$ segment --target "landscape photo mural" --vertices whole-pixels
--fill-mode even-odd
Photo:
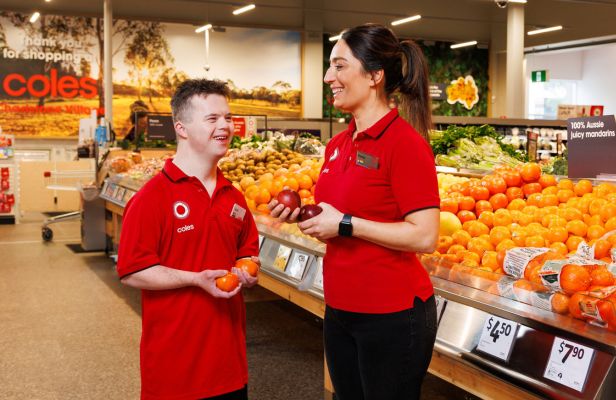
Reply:
[[[150,112],[170,112],[169,99],[178,83],[188,78],[204,77],[226,81],[232,91],[230,106],[234,114],[264,114],[270,116],[301,117],[301,35],[297,32],[236,28],[217,28],[209,33],[209,51],[206,55],[205,33],[195,33],[195,27],[190,25],[142,21],[114,20],[112,45],[113,81],[113,128],[120,139],[130,129],[131,104],[140,99]],[[42,137],[66,137],[77,136],[80,118],[88,117],[92,109],[97,109],[99,115],[104,114],[103,73],[103,21],[99,18],[44,15],[33,25],[28,20],[30,15],[2,12],[0,16],[0,127],[6,132],[19,136]]]

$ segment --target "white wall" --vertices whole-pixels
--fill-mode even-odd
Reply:
[[[599,105],[604,105],[604,115],[616,114],[616,78],[614,74],[614,70],[616,66],[616,44],[612,44],[589,49],[583,51],[582,62],[583,75],[582,82],[578,87],[577,93],[578,99],[578,104]]]
[[[575,50],[577,51],[571,51],[554,53],[550,52],[535,54],[530,54],[526,56],[527,64],[527,81],[530,81],[530,75],[532,71],[543,70],[548,70],[548,79],[555,79],[578,80],[582,80],[582,55],[583,51]]]

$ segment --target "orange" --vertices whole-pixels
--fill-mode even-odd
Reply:
[[[448,254],[457,254],[461,251],[467,251],[465,247],[465,246],[455,243],[448,248],[447,253]],[[453,241],[453,236],[452,239]]]
[[[288,169],[290,173],[291,172],[295,172],[299,170],[300,169],[300,165],[296,163],[294,163],[290,165]]]
[[[506,193],[505,193],[507,197],[510,202],[515,199],[522,199],[524,198],[524,194],[521,188],[517,187],[509,187],[506,191]]]
[[[515,199],[511,200],[507,207],[507,209],[512,210],[521,210],[526,206],[526,202],[522,199],[520,198]]]
[[[523,228],[519,228],[514,230],[511,234],[511,238],[518,247],[524,247],[525,245],[526,238],[528,235],[527,230]]]
[[[569,232],[573,235],[581,237],[585,237],[587,233],[588,229],[587,225],[582,221],[575,219],[577,220],[572,220],[567,223],[566,227]]]
[[[441,200],[440,206],[440,210],[443,211],[452,212],[450,213],[456,214],[458,211],[458,203],[455,199],[451,198],[445,198]]]
[[[559,189],[565,189],[572,190],[574,189],[574,185],[572,181],[569,179],[560,179],[562,180],[558,181],[557,186]]]
[[[555,293],[551,299],[551,305],[552,311],[561,314],[567,314],[569,311],[569,305],[570,299],[567,295],[560,293]]]
[[[541,193],[544,194],[557,195],[557,194],[559,190],[556,186],[550,186],[543,188]]]
[[[541,193],[542,188],[540,184],[535,182],[536,183],[529,183],[522,185],[522,189],[526,197],[528,198],[531,194],[536,193]]]
[[[247,176],[243,177],[242,178],[239,184],[243,191],[244,191],[250,186],[255,184],[255,182],[254,178]]]
[[[494,220],[494,214],[491,210],[489,211],[484,211],[479,214],[478,220],[486,225],[491,228],[494,224],[493,222]]]
[[[475,201],[472,197],[468,196],[464,196],[459,200],[458,204],[459,210],[463,210],[470,211],[474,210],[475,206]]]
[[[495,226],[489,233],[490,241],[492,245],[497,246],[503,241],[509,239],[511,239],[511,234],[509,231],[509,229],[503,226]]]
[[[581,220],[583,219],[583,215],[581,211],[576,208],[570,207],[565,207],[562,211],[562,216],[559,212],[559,215],[563,217],[568,221],[577,220]]]
[[[285,175],[289,172],[287,168],[282,167],[274,171],[273,175],[275,176],[273,177],[280,177]]]
[[[577,236],[572,235],[567,239],[566,244],[570,252],[576,252],[580,243],[584,241],[583,237]]]
[[[310,176],[306,174],[301,174],[297,176],[299,177],[298,183],[300,189],[309,189],[313,186],[313,182]]]
[[[256,208],[256,204],[254,200],[252,199],[247,198],[246,201],[247,204],[249,209],[251,210],[255,210]]]
[[[507,207],[509,201],[506,195],[502,193],[497,193],[490,197],[489,201],[492,206],[493,209],[496,210]]]
[[[298,182],[294,177],[289,177],[285,182],[284,186],[294,191],[298,191],[299,187],[299,183]]]
[[[466,250],[458,252],[458,256],[460,257],[461,261],[464,260],[469,260],[473,261],[478,264],[480,263],[481,257],[476,253],[472,251]]]
[[[267,204],[259,204],[256,208],[257,211],[263,214],[269,215],[270,211]]]
[[[616,230],[616,216],[610,218],[606,221],[604,226],[607,232],[611,231]]]
[[[284,183],[280,180],[273,180],[270,189],[270,193],[272,197],[276,197],[279,193],[279,192],[283,190],[284,186]]]
[[[488,188],[491,196],[498,193],[505,193],[507,188],[507,184],[504,179],[500,176],[496,175],[490,175],[485,177],[482,181],[482,185]]]
[[[594,225],[603,225],[600,215],[595,215],[591,216],[590,214],[584,214],[583,220],[585,224],[589,226]]]
[[[468,229],[466,229],[472,237],[477,237],[484,234],[488,234],[491,230],[486,225],[481,222],[477,221],[471,221],[470,223],[469,221]]]
[[[481,260],[481,264],[483,267],[487,267],[492,271],[498,269],[497,252],[495,251],[485,251]]]
[[[543,194],[539,202],[539,207],[541,207],[558,206],[559,202],[558,197],[554,194]]]
[[[516,247],[516,245],[514,241],[510,239],[507,239],[503,240],[497,244],[495,249],[496,251],[507,250]]]
[[[469,242],[467,247],[469,251],[476,252],[481,258],[486,251],[490,251],[495,249],[490,242],[481,238],[472,238]]]
[[[456,214],[458,218],[462,223],[473,220],[476,220],[476,216],[475,215],[472,211],[471,211],[464,210],[460,211]]]
[[[607,200],[599,198],[591,201],[589,205],[589,214],[593,216],[596,215],[600,215],[601,212],[604,207],[608,204]],[[616,208],[616,205],[613,206]]]
[[[540,223],[536,222],[531,222],[526,228],[527,231],[530,237],[535,235],[542,236],[548,232],[548,229],[542,226]]]
[[[274,176],[272,173],[268,172],[269,173],[265,173],[259,177],[258,181],[261,182],[269,180],[273,180]]]
[[[507,171],[500,174],[506,183],[508,187],[518,187],[521,185],[522,181],[521,177],[519,172],[515,171]]]
[[[483,186],[474,186],[470,188],[469,193],[471,197],[475,200],[488,200],[490,196],[490,192],[488,188]]]
[[[569,311],[571,315],[575,318],[580,319],[584,319],[584,315],[582,313],[581,306],[582,302],[588,297],[580,293],[575,293],[570,297],[569,304]]]
[[[258,204],[268,204],[271,199],[271,195],[269,190],[265,188],[259,188],[258,192],[257,193],[254,198],[255,203]]]
[[[527,197],[526,202],[528,206],[534,206],[539,207],[541,203],[542,197],[543,195],[540,193],[532,193]]]
[[[311,194],[310,190],[304,189],[300,189],[298,192],[299,195],[301,199],[305,199],[311,197],[312,193]]]
[[[610,241],[604,239],[600,239],[595,242],[594,247],[594,252],[595,250],[594,257],[595,259],[599,259],[610,256],[610,251],[612,247],[612,243],[610,243]]]
[[[605,228],[599,225],[592,225],[588,227],[588,228],[586,237],[590,240],[594,239],[598,239],[603,236],[606,232],[605,233]]]
[[[554,242],[564,243],[566,242],[569,236],[569,232],[568,231],[565,227],[559,226],[554,226],[550,228],[546,236],[550,243],[556,243]]]
[[[588,193],[592,193],[592,184],[589,180],[583,179],[582,179],[575,184],[573,189],[576,195],[579,197],[583,196],[583,195]]]
[[[575,194],[572,190],[568,189],[560,189],[562,190],[558,190],[557,194],[556,194],[560,203],[565,203],[571,198],[575,196]]]
[[[538,181],[543,188],[544,188],[557,185],[557,182],[554,176],[549,174],[544,174],[539,177]]]
[[[525,247],[544,247],[546,244],[544,238],[538,235],[534,235],[532,236],[528,236],[525,241]]]
[[[606,203],[600,211],[600,215],[602,219],[603,222],[606,222],[612,218],[616,217],[616,204],[612,203]]]
[[[467,231],[463,230],[458,230],[452,234],[452,238],[456,244],[462,245],[465,249],[471,237],[470,235]]]
[[[553,227],[558,226],[565,228],[567,223],[566,219],[557,215],[549,214],[545,216],[544,216],[542,220],[542,225],[549,228]]]
[[[482,213],[486,211],[493,211],[493,209],[492,205],[489,201],[485,200],[478,200],[475,205],[475,212],[477,216],[481,216]]]
[[[613,234],[609,236],[608,235],[607,239],[612,245],[612,247],[616,247],[616,234]]]
[[[608,286],[612,286],[616,280],[613,274],[605,267],[601,267],[594,270],[590,273],[591,279],[591,285]]]
[[[568,254],[569,250],[566,244],[565,244],[561,242],[553,242],[549,247],[551,250],[556,252],[560,255],[565,256]]]
[[[520,170],[520,174],[524,182],[534,182],[538,181],[541,176],[541,167],[536,163],[527,163],[522,166]]]
[[[510,213],[495,213],[493,219],[493,225],[496,226],[508,226],[510,225],[514,222]]]
[[[582,266],[571,264],[566,264],[560,272],[560,285],[564,292],[570,295],[587,289],[591,283],[591,277],[589,272]]]
[[[439,236],[437,243],[436,251],[437,251],[442,254],[447,253],[449,248],[454,244],[453,238],[449,236]]]
[[[258,186],[253,184],[253,185],[248,186],[244,192],[245,197],[248,199],[254,200],[254,199],[257,195],[259,192],[259,188]]]

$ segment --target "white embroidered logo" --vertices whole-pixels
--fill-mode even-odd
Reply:
[[[333,154],[332,153],[332,157],[331,155],[329,159],[330,162],[336,159],[337,159],[338,155],[339,155],[339,151],[338,148],[336,148]]]
[[[194,225],[190,224],[191,225],[186,225],[177,229],[178,234],[179,233],[183,233],[191,230],[195,230]]]
[[[186,203],[182,201],[178,201],[174,203],[173,207],[173,211],[176,218],[180,219],[184,219],[188,217],[190,212],[189,206]]]

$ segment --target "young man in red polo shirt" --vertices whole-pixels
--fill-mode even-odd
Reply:
[[[243,195],[224,178],[216,164],[226,153],[233,131],[233,125],[227,100],[229,92],[223,81],[186,80],[177,89],[171,101],[174,123],[178,144],[175,158],[167,161],[162,172],[150,180],[131,200],[125,209],[117,269],[122,283],[142,289],[141,399],[158,399],[190,400],[207,398],[225,400],[247,399],[247,366],[245,336],[245,309],[240,288],[254,286],[258,281],[243,271],[233,268],[240,279],[241,286],[231,292],[223,292],[216,287],[215,280],[228,272],[239,258],[250,257],[258,263],[258,232]]]

